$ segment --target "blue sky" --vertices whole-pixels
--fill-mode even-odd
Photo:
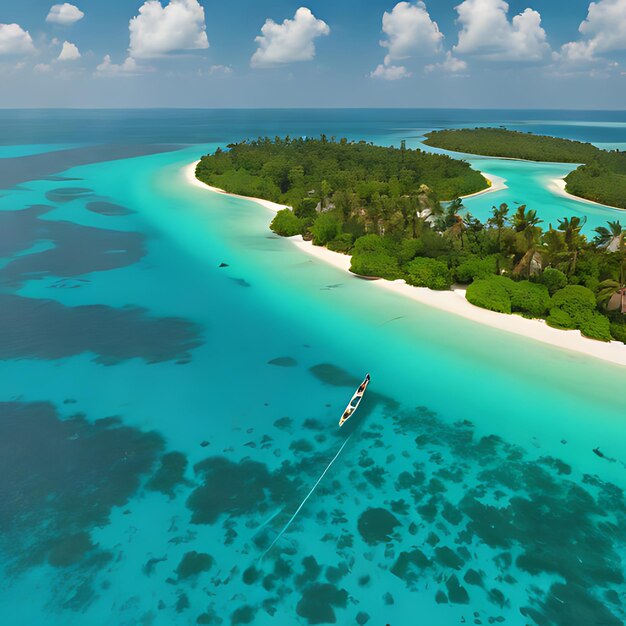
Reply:
[[[0,13],[0,106],[152,107],[295,107],[302,106],[538,108],[624,108],[626,97],[626,0],[449,0],[399,2],[376,0],[147,0],[78,0],[56,4],[48,0],[1,0]]]

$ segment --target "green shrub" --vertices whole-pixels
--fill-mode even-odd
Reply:
[[[487,278],[497,273],[497,261],[494,255],[484,258],[474,255],[472,255],[461,262],[456,269],[455,273],[457,281],[461,283],[469,283],[477,279]]]
[[[354,250],[355,254],[363,253],[386,252],[385,241],[379,235],[373,234],[368,234],[359,238],[355,241]]]
[[[270,225],[272,231],[281,236],[290,237],[301,233],[305,222],[294,215],[294,213],[289,209],[283,209],[278,211]]]
[[[567,286],[568,280],[565,274],[559,270],[554,268],[548,268],[538,277],[538,282],[546,286],[550,295],[554,295],[555,292]]]
[[[513,283],[514,286],[510,289],[511,305],[512,311],[517,311],[528,314],[530,317],[537,318],[543,317],[549,309],[551,301],[547,286],[527,281],[522,281],[517,283]]]
[[[313,237],[313,241],[314,245],[324,246],[329,242],[337,238],[341,231],[342,219],[338,212],[333,211],[330,211],[319,214],[310,229]]]
[[[554,328],[561,329],[576,329],[577,327],[569,314],[562,310],[556,307],[553,307],[546,321],[548,325]]]
[[[350,271],[361,276],[384,278],[390,280],[394,280],[401,277],[401,271],[397,259],[384,251],[378,251],[376,252],[354,252],[351,258],[351,264]]]
[[[616,340],[621,342],[626,343],[626,323],[614,321],[610,325],[610,330],[612,337]]]
[[[400,242],[397,251],[397,255],[399,262],[403,264],[409,262],[419,255],[422,255],[424,250],[424,245],[422,239],[405,239]]]
[[[452,283],[452,277],[447,265],[445,262],[430,258],[423,257],[415,259],[406,265],[405,271],[407,283],[420,287],[427,287],[431,289],[442,290],[449,289]]]
[[[499,280],[500,277],[476,280],[467,287],[466,297],[468,301],[476,306],[497,312],[511,314],[511,298],[509,294],[509,290],[510,286],[505,281],[510,279]]]
[[[596,310],[596,299],[594,293],[588,288],[578,285],[569,285],[564,288],[557,291],[552,298],[552,306],[560,309],[569,314],[569,315],[578,328],[582,319],[587,317],[589,313]]]
[[[579,285],[569,285],[555,293],[552,299],[552,306],[551,313],[547,321],[549,325],[559,328],[579,329],[584,336],[603,341],[611,341],[611,327],[609,319],[596,310],[596,302],[594,294],[590,289]]]
[[[330,250],[343,253],[348,253],[351,249],[353,245],[353,238],[351,234],[347,233],[342,233],[335,239],[329,242],[326,247]]]
[[[582,334],[587,337],[602,341],[611,341],[612,337],[610,329],[610,323],[607,317],[596,311],[594,311],[585,316],[580,320],[579,327]]]

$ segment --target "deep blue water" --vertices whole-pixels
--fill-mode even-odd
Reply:
[[[12,626],[143,624],[372,624],[445,626],[462,623],[579,626],[625,623],[626,486],[624,369],[471,323],[409,301],[313,260],[267,229],[272,214],[251,202],[211,194],[187,184],[182,169],[210,150],[247,136],[322,133],[394,144],[405,138],[414,146],[430,128],[493,124],[612,145],[626,145],[626,114],[541,111],[148,111],[0,111],[0,325],[0,623]],[[613,210],[557,197],[546,184],[572,167],[472,158],[471,163],[508,180],[509,189],[467,201],[468,209],[482,217],[494,202],[526,202],[547,220],[574,212],[589,216],[589,226],[622,215]],[[293,524],[265,558],[260,558],[350,433],[344,452]],[[336,429],[337,419],[366,370],[372,373],[371,389],[347,431]]]

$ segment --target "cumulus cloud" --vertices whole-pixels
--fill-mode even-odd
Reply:
[[[410,77],[412,74],[403,66],[397,66],[389,64],[380,64],[370,73],[370,77],[392,81]]]
[[[441,47],[444,36],[440,31],[436,22],[432,20],[423,1],[419,1],[414,4],[407,2],[400,2],[389,12],[385,12],[383,16],[383,31],[388,39],[381,41],[380,45],[388,49],[388,54],[385,61],[389,66],[393,60],[401,60],[416,56],[422,57],[435,55],[441,51]]]
[[[197,0],[172,0],[164,7],[159,0],[148,0],[139,8],[139,14],[131,19],[129,24],[130,36],[130,56],[136,58],[149,58],[165,56],[172,52],[207,49],[209,45],[206,30],[204,9]]]
[[[261,35],[254,38],[259,46],[251,58],[251,67],[269,67],[294,62],[312,60],[316,55],[315,39],[319,37],[330,33],[330,28],[324,21],[315,17],[309,8],[301,7],[296,12],[293,19],[285,19],[281,25],[268,18],[262,28]]]
[[[95,72],[96,76],[106,77],[131,76],[139,74],[141,70],[136,61],[132,57],[128,57],[122,64],[114,64],[111,59],[110,55],[106,54],[102,63],[98,65]]]
[[[579,41],[569,42],[563,45],[559,54],[555,55],[555,59],[569,65],[583,65],[595,63],[601,61],[601,56],[606,53],[626,50],[626,0],[600,0],[589,5],[587,17],[578,27],[582,37]]]
[[[46,22],[67,26],[71,25],[80,20],[84,17],[84,13],[76,6],[66,2],[67,3],[53,5],[50,10],[46,18]]]
[[[545,31],[541,25],[541,15],[529,7],[509,21],[508,15],[509,5],[503,0],[464,0],[456,9],[461,27],[457,44],[453,50],[458,54],[472,55],[491,61],[538,61],[544,58],[550,49]]]
[[[34,51],[34,47],[32,39],[28,31],[21,28],[18,24],[13,23],[11,24],[0,24],[0,55],[8,55],[27,54]]]
[[[58,57],[58,61],[72,61],[80,59],[81,55],[79,50],[77,46],[71,42],[65,41],[63,44],[62,49]]]
[[[378,65],[369,75],[373,78],[381,78],[387,80],[397,80],[410,77],[411,74],[404,65],[395,65],[393,61],[410,59],[411,57],[428,58],[441,53],[444,36],[441,32],[436,22],[432,20],[424,2],[420,0],[414,3],[404,1],[397,3],[391,11],[383,13],[382,30],[387,38],[379,43],[388,51],[382,64]]]
[[[432,73],[438,71],[451,74],[459,74],[463,72],[467,69],[467,63],[463,60],[453,56],[452,52],[448,51],[444,60],[439,63],[427,65],[424,70],[428,73]]]

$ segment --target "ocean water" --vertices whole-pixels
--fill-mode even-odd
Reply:
[[[623,113],[424,111],[311,111],[0,111],[0,500],[0,623],[9,625],[372,624],[445,626],[462,623],[583,626],[623,624],[626,614],[625,394],[623,368],[484,327],[407,300],[312,259],[269,231],[270,212],[249,201],[211,194],[186,183],[183,168],[219,145],[257,134],[345,135],[391,146],[405,137],[412,146],[431,128],[495,124],[618,146],[626,144],[626,118]],[[545,184],[574,166],[469,158],[479,168],[507,179],[508,189],[467,200],[468,210],[483,218],[493,203],[527,203],[547,222],[574,213],[588,216],[587,229],[621,215],[619,211],[558,197]],[[369,370],[373,382],[356,416],[340,432],[336,422],[356,386]],[[264,554],[346,439],[345,449],[286,532],[268,553]]]

